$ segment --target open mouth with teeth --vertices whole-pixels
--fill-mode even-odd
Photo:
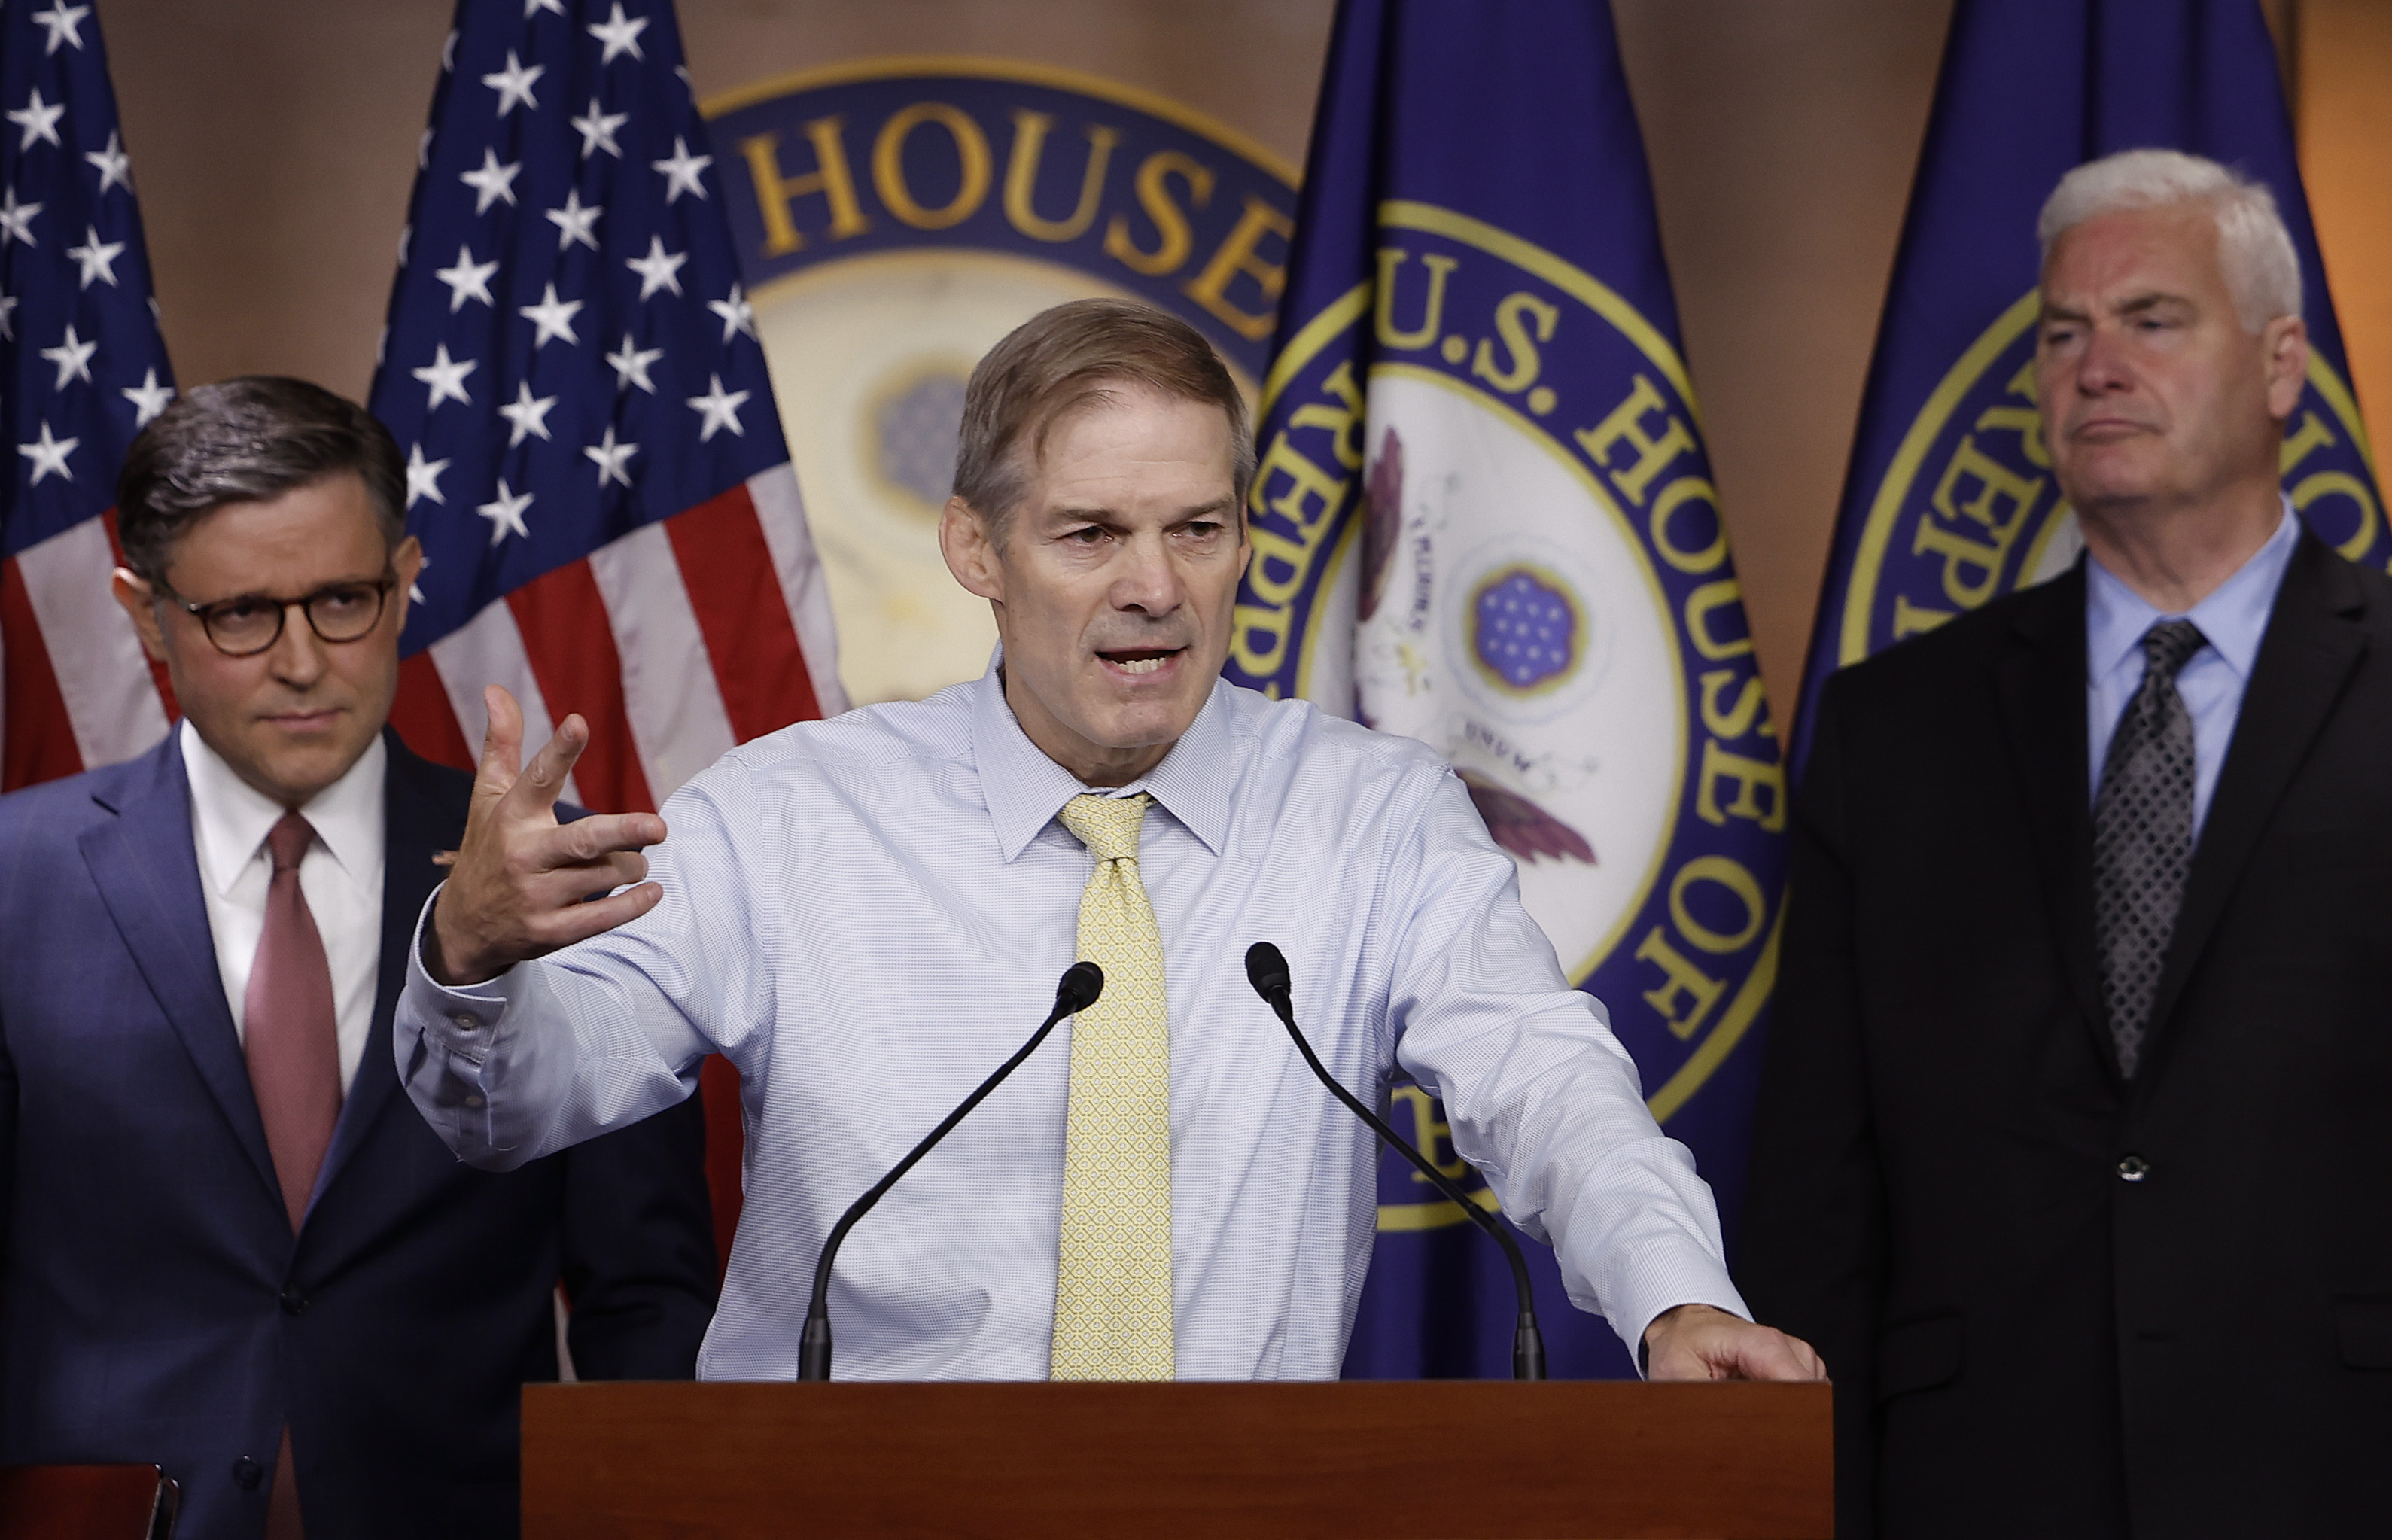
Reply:
[[[1118,672],[1134,676],[1155,673],[1182,653],[1185,648],[1133,648],[1112,650],[1098,650],[1096,655],[1110,668]]]

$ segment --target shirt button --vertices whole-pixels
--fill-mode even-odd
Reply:
[[[486,1105],[485,1098],[478,1094],[469,1094],[463,1100],[463,1104],[470,1109],[481,1109]]]
[[[309,1302],[306,1295],[295,1286],[285,1286],[280,1296],[280,1308],[288,1314],[296,1317],[304,1314],[308,1307]]]
[[[2145,1180],[2152,1168],[2150,1163],[2138,1154],[2127,1154],[2117,1162],[2115,1169],[2120,1180],[2131,1183],[2139,1183]]]
[[[243,1455],[237,1458],[232,1464],[230,1472],[232,1480],[244,1491],[254,1491],[260,1484],[264,1472],[261,1464],[250,1455]]]
[[[465,1031],[474,1030],[480,1024],[476,1018],[469,1013],[460,1012],[451,1016],[452,1023],[459,1028]]]

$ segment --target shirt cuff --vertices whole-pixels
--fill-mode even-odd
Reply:
[[[490,1109],[494,1072],[491,1059],[500,1048],[512,1000],[509,973],[473,986],[450,987],[431,977],[422,959],[428,932],[443,885],[430,895],[420,914],[409,951],[409,972],[395,1018],[393,1045],[399,1077],[426,1121],[457,1155],[477,1165],[503,1158],[512,1142],[503,1138]]]
[[[480,1062],[510,1003],[507,972],[476,985],[446,986],[431,975],[424,962],[424,951],[436,904],[446,886],[445,881],[429,897],[419,916],[410,954],[409,975],[406,987],[428,1044]]]
[[[1668,1311],[1688,1304],[1705,1304],[1748,1322],[1753,1315],[1722,1264],[1707,1251],[1692,1245],[1666,1244],[1641,1248],[1615,1263],[1612,1273],[1612,1289],[1622,1297],[1609,1301],[1606,1314],[1634,1359],[1640,1377],[1647,1372],[1644,1336],[1653,1322]]]

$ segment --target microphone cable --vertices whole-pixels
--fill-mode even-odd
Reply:
[[[1334,1096],[1407,1159],[1467,1217],[1501,1245],[1514,1276],[1517,1303],[1512,1373],[1515,1380],[1545,1380],[1545,1351],[1536,1316],[1530,1275],[1519,1246],[1501,1220],[1487,1211],[1339,1082],[1325,1067],[1297,1025],[1293,1010],[1291,972],[1282,953],[1269,942],[1258,942],[1249,948],[1245,960],[1250,984],[1281,1021],[1309,1069]]]
[[[1024,1045],[992,1074],[878,1181],[849,1207],[826,1239],[814,1273],[810,1302],[801,1331],[798,1380],[826,1381],[830,1377],[833,1344],[826,1303],[834,1259],[849,1232],[891,1187],[1034,1051],[1061,1020],[1087,1008],[1098,998],[1104,986],[1103,972],[1095,964],[1082,959],[1067,970],[1059,980],[1054,1009]]]

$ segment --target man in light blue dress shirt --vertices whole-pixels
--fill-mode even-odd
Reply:
[[[494,688],[474,829],[426,920],[400,1015],[397,1063],[419,1108],[464,1159],[505,1168],[686,1097],[705,1052],[723,1052],[742,1073],[747,1201],[700,1374],[723,1379],[792,1377],[814,1259],[838,1215],[1023,1040],[1070,962],[1091,854],[1056,816],[1085,793],[1150,797],[1136,863],[1160,933],[1168,1004],[1169,1306],[1177,1378],[1332,1377],[1339,1369],[1375,1230],[1375,1140],[1315,1082],[1243,974],[1246,947],[1270,939],[1292,962],[1296,1009],[1332,1071],[1367,1098],[1401,1067],[1444,1096],[1458,1150],[1484,1170],[1513,1220],[1555,1246],[1574,1301],[1606,1315],[1658,1377],[1818,1377],[1807,1347],[1751,1322],[1723,1267],[1714,1206],[1685,1149],[1659,1132],[1598,1002],[1569,985],[1460,782],[1426,749],[1221,682],[1245,544],[1242,509],[1254,454],[1230,376],[1191,328],[1140,306],[1088,301],[1046,312],[1003,342],[973,373],[942,547],[960,582],[993,604],[1002,646],[987,675],[933,697],[795,726],[730,752],[654,815],[554,823],[547,810],[587,734],[573,717],[519,775],[520,713]],[[831,1299],[842,1377],[1046,1378],[1054,1334],[1072,1040],[1060,1029],[862,1223],[840,1253]]]

